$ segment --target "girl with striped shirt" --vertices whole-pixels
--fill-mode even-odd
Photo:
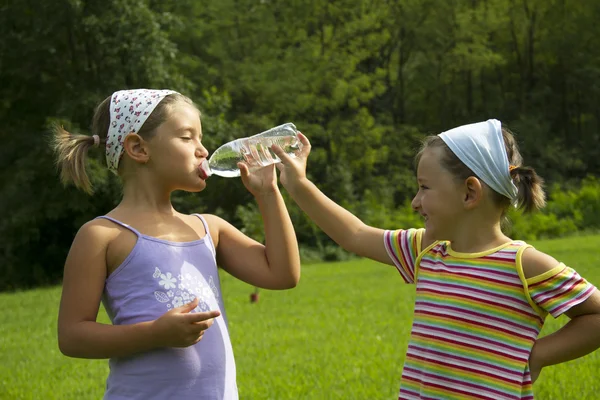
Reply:
[[[306,160],[310,150],[309,139],[299,134],[305,148],[299,158],[291,158],[278,148],[273,148],[280,158],[281,182],[301,208],[334,240],[347,251],[395,266],[405,282],[417,285],[413,324],[401,380],[399,399],[533,399],[532,385],[544,367],[581,357],[600,347],[600,292],[574,270],[522,241],[509,239],[501,230],[501,222],[508,208],[514,206],[532,211],[545,205],[542,181],[532,168],[525,167],[512,134],[495,119],[459,127],[425,139],[417,157],[417,177],[419,189],[412,202],[412,207],[424,217],[425,229],[382,230],[367,225],[325,196],[306,176]],[[537,338],[548,313],[555,317],[565,314],[571,319],[562,329],[542,338]]]

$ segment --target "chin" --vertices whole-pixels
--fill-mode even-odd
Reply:
[[[205,181],[201,181],[200,183],[181,185],[179,190],[182,190],[186,192],[195,193],[203,191],[206,187],[206,185]]]

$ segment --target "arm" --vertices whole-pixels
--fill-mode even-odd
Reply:
[[[106,250],[111,238],[111,230],[105,226],[103,221],[91,221],[84,225],[76,235],[65,264],[62,293],[58,318],[58,342],[60,350],[64,355],[81,358],[106,358],[126,356],[163,346],[176,346],[193,344],[196,339],[200,340],[202,332],[213,323],[210,319],[194,326],[192,320],[199,322],[210,317],[205,317],[205,313],[187,314],[196,306],[192,303],[170,311],[158,320],[129,325],[113,326],[96,322],[98,311],[106,277]],[[179,333],[172,328],[176,321],[179,326]]]
[[[243,281],[252,285],[269,289],[288,289],[296,286],[300,278],[300,259],[297,238],[287,208],[275,181],[275,173],[272,165],[250,174],[246,166],[241,166],[242,179],[249,191],[255,196],[263,221],[265,236],[265,246],[245,235],[223,219],[213,216],[206,216],[216,231],[212,236],[217,239],[215,243],[219,265],[230,274]]]
[[[306,177],[302,177],[287,189],[291,196],[301,209],[331,238],[344,249],[360,256],[370,258],[383,263],[394,265],[384,246],[384,230],[372,227],[365,224],[357,217],[330,199],[322,192]]]
[[[596,289],[592,294],[580,303],[570,308],[565,314],[570,318],[569,322],[556,332],[538,339],[533,347],[530,359],[530,370],[534,381],[543,367],[569,361],[591,353],[600,347],[600,292]],[[559,263],[553,258],[534,249],[527,249],[523,254],[522,260],[525,277],[529,278],[537,276],[556,267]]]
[[[306,176],[306,163],[311,147],[307,138],[299,132],[298,136],[303,146],[301,153],[295,159],[289,156],[277,146],[271,147],[282,161],[277,167],[281,172],[281,181],[283,185],[300,208],[330,237],[345,250],[393,266],[393,262],[387,253],[384,243],[384,230],[372,227],[365,224],[357,217],[330,199],[315,186]]]

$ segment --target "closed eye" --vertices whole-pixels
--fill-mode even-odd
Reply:
[[[428,187],[424,185],[420,185],[420,189],[424,190],[429,189]]]
[[[181,139],[186,140],[192,140],[192,138],[190,137],[181,137]]]

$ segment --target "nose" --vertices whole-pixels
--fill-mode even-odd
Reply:
[[[196,154],[198,157],[205,158],[207,157],[209,153],[207,149],[200,143],[199,143],[197,148],[196,150]]]
[[[413,199],[411,203],[411,206],[413,210],[418,211],[418,210],[420,206],[420,200],[418,192]]]

